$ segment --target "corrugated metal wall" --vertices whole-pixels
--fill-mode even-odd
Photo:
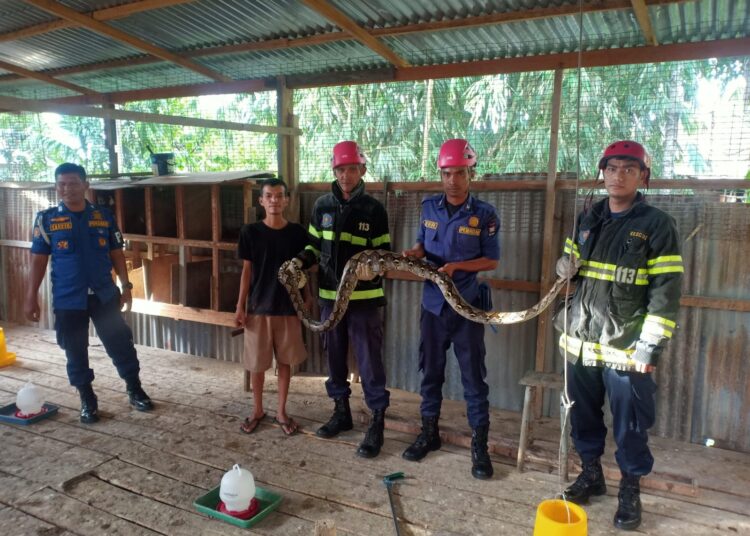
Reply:
[[[697,443],[710,436],[718,445],[750,452],[750,360],[746,359],[750,328],[750,313],[691,308],[682,308],[677,335],[669,347],[655,376],[659,385],[658,415],[654,433]],[[684,294],[750,300],[750,269],[745,261],[750,258],[750,205],[719,202],[719,193],[710,194],[650,196],[650,202],[674,215],[684,243],[685,277]],[[478,197],[495,205],[500,212],[502,256],[493,278],[538,281],[542,250],[542,225],[544,214],[544,191],[480,192]],[[422,286],[419,282],[387,280],[385,357],[390,386],[418,392],[420,377],[417,366],[419,335],[419,308]],[[519,410],[523,394],[517,383],[524,372],[534,367],[538,323],[532,322],[499,328],[496,333],[486,328],[487,365],[492,407]],[[137,343],[233,362],[241,361],[242,339],[230,337],[228,328],[135,314],[128,315]],[[29,240],[33,215],[41,203],[53,203],[53,192],[35,190],[32,195],[20,190],[0,188],[0,206],[4,210],[0,223],[0,239]],[[0,307],[3,319],[22,322],[23,282],[28,272],[28,251],[3,246],[0,251],[2,265]],[[388,207],[394,249],[402,250],[414,242],[423,192],[388,192],[375,195]],[[526,309],[539,299],[536,293],[493,290],[496,310]],[[310,357],[302,370],[324,374],[327,368],[318,336],[307,334]],[[462,389],[455,359],[449,359],[444,396],[461,400]],[[570,229],[574,211],[573,194],[567,191],[563,197],[563,229]],[[303,192],[300,196],[301,217],[305,226],[318,192]],[[562,363],[556,352],[555,336],[549,333],[547,363],[561,371]],[[558,403],[555,393],[546,397],[546,414],[556,414]],[[49,291],[46,281],[42,294],[43,309],[47,310]],[[52,318],[46,313],[40,326],[50,328]]]

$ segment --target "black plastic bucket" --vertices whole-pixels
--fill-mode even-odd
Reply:
[[[152,173],[155,175],[170,175],[174,173],[174,153],[151,153],[151,159]]]

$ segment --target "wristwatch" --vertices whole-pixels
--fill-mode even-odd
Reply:
[[[131,290],[133,289],[133,285],[132,282],[126,282],[128,283],[122,284],[122,289],[125,290]]]

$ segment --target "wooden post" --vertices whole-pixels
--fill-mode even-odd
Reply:
[[[298,158],[299,144],[298,136],[294,134],[286,134],[278,133],[277,138],[277,152],[278,174],[287,184],[291,197],[289,206],[287,210],[287,216],[290,221],[299,222],[299,197],[298,193],[299,175],[299,162]],[[298,125],[298,120],[293,113],[293,90],[288,88],[284,77],[279,77],[277,84],[277,126],[281,127]]]
[[[220,185],[216,184],[211,186],[211,202],[212,224],[212,266],[211,289],[211,308],[217,312],[220,307],[220,283],[219,279],[220,275],[219,251],[218,244],[221,238],[221,226]]]
[[[109,173],[113,178],[119,174],[119,166],[116,147],[117,147],[117,136],[116,119],[108,118],[103,119],[104,123],[105,145],[108,151],[109,157]],[[108,109],[112,110],[116,107],[111,103],[106,103],[102,105],[102,109]]]
[[[154,235],[153,230],[153,194],[152,187],[147,186],[144,193],[145,195],[144,203],[145,209],[145,213],[146,235],[151,238]]]
[[[537,390],[534,386],[526,385],[525,390],[521,426],[521,430],[519,440],[517,456],[517,471],[523,472],[525,461],[525,455],[529,439],[530,415],[530,408],[534,392]]]
[[[559,226],[561,218],[559,205],[556,195],[555,184],[557,173],[558,142],[563,72],[563,68],[557,68],[555,72],[550,133],[550,142],[545,204],[540,296],[546,295],[554,281],[553,264],[559,253],[554,250],[556,246],[555,231]],[[547,348],[547,338],[549,322],[552,316],[551,309],[546,309],[538,318],[535,370],[540,372],[544,371]],[[541,417],[543,394],[543,389],[538,389],[535,397],[534,406],[536,416]]]
[[[187,280],[186,265],[189,260],[189,253],[186,246],[181,244],[178,248],[179,277],[178,292],[178,303],[182,305],[186,305],[187,285]],[[175,195],[177,227],[177,235],[180,240],[185,240],[185,223],[184,200],[184,186],[178,184],[175,188]]]

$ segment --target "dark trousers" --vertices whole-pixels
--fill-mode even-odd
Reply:
[[[137,380],[139,373],[139,363],[133,342],[131,330],[124,320],[120,312],[120,293],[107,303],[103,303],[94,295],[88,295],[88,310],[73,310],[55,309],[55,327],[58,345],[65,351],[67,362],[67,375],[72,386],[79,387],[91,383],[94,378],[94,371],[89,367],[88,346],[89,317],[93,322],[98,335],[117,370],[120,377],[127,381]]]
[[[382,356],[383,336],[383,323],[380,307],[363,307],[351,304],[341,321],[331,330],[323,333],[322,338],[327,357],[329,377],[325,384],[328,396],[334,399],[350,398],[351,392],[348,376],[349,372],[347,361],[350,340],[353,346],[367,406],[372,410],[386,409],[389,404],[389,391],[385,389],[386,377]],[[332,310],[331,302],[323,302],[321,306],[321,318],[327,318]]]
[[[571,412],[572,436],[576,450],[585,463],[600,457],[604,452],[607,429],[604,423],[602,408],[607,394],[613,419],[614,438],[617,446],[615,456],[621,471],[634,475],[647,475],[652,469],[654,459],[648,447],[647,430],[655,423],[655,399],[656,385],[651,374],[618,371],[609,368],[583,366],[580,360],[574,365],[568,362],[568,391],[571,399],[575,402]]]
[[[489,424],[489,404],[488,399],[489,387],[485,380],[486,375],[484,333],[484,325],[463,318],[446,304],[438,317],[423,308],[421,314],[421,335],[419,355],[419,366],[423,374],[421,389],[422,402],[420,407],[422,416],[429,417],[439,416],[442,400],[442,389],[445,379],[446,353],[452,342],[458,362],[467,408],[467,416],[469,424],[472,428]]]

